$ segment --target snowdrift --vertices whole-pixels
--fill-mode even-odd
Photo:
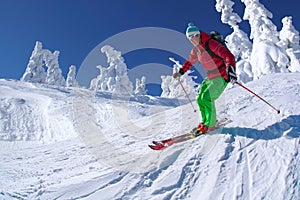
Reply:
[[[38,141],[42,143],[49,143],[77,137],[74,128],[73,130],[72,115],[72,98],[70,98],[72,89],[61,89],[57,87],[52,87],[45,85],[34,84],[11,80],[10,81],[0,80],[1,95],[0,110],[0,141]]]
[[[300,159],[299,155],[300,145],[300,73],[290,73],[288,74],[271,74],[246,85],[282,111],[279,114],[238,86],[230,87],[217,102],[219,116],[231,118],[233,122],[215,134],[209,134],[159,152],[153,151],[146,146],[154,139],[160,139],[176,135],[189,130],[199,122],[199,113],[194,113],[189,104],[185,104],[175,99],[167,99],[145,96],[142,103],[134,98],[120,97],[107,93],[94,93],[84,89],[59,88],[8,80],[0,80],[1,99],[0,106],[0,140],[1,146],[0,199],[177,199],[297,199],[300,195]]]

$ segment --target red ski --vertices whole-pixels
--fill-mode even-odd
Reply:
[[[214,130],[211,130],[204,134],[195,134],[196,130],[196,128],[189,132],[178,136],[163,140],[157,141],[153,141],[153,144],[149,145],[148,145],[151,149],[156,150],[162,150],[174,144],[186,141],[200,136],[203,135],[211,133],[232,122],[233,121],[226,118],[222,118],[224,119],[219,120]]]

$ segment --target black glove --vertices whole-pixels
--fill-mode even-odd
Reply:
[[[234,67],[230,65],[230,66],[227,67],[226,71],[228,78],[227,82],[235,83],[237,80],[237,76],[235,70],[235,68]]]
[[[185,72],[184,71],[181,67],[179,71],[180,72],[177,72],[173,74],[173,78],[177,78],[175,79],[182,77],[180,76],[184,75]]]

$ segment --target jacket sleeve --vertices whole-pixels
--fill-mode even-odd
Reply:
[[[193,47],[193,49],[192,49],[188,58],[183,65],[182,68],[183,71],[186,72],[198,61],[196,53],[196,49],[195,48],[197,47]]]
[[[230,66],[230,65],[234,67],[235,69],[236,65],[235,58],[234,56],[227,47],[226,47],[219,42],[215,40],[211,40],[207,41],[209,42],[208,44],[212,52],[220,57],[224,59],[226,67]]]

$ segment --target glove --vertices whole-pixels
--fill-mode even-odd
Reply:
[[[183,74],[184,75],[185,72],[184,71],[181,67],[179,71],[180,72],[176,72],[173,74],[173,78],[178,79],[176,78],[180,78]]]
[[[177,72],[173,74],[173,78],[175,78],[176,79],[181,77],[182,75],[178,72]]]
[[[230,65],[230,66],[227,67],[226,71],[228,78],[227,82],[235,83],[237,80],[237,76],[235,70],[235,68],[234,67]]]

